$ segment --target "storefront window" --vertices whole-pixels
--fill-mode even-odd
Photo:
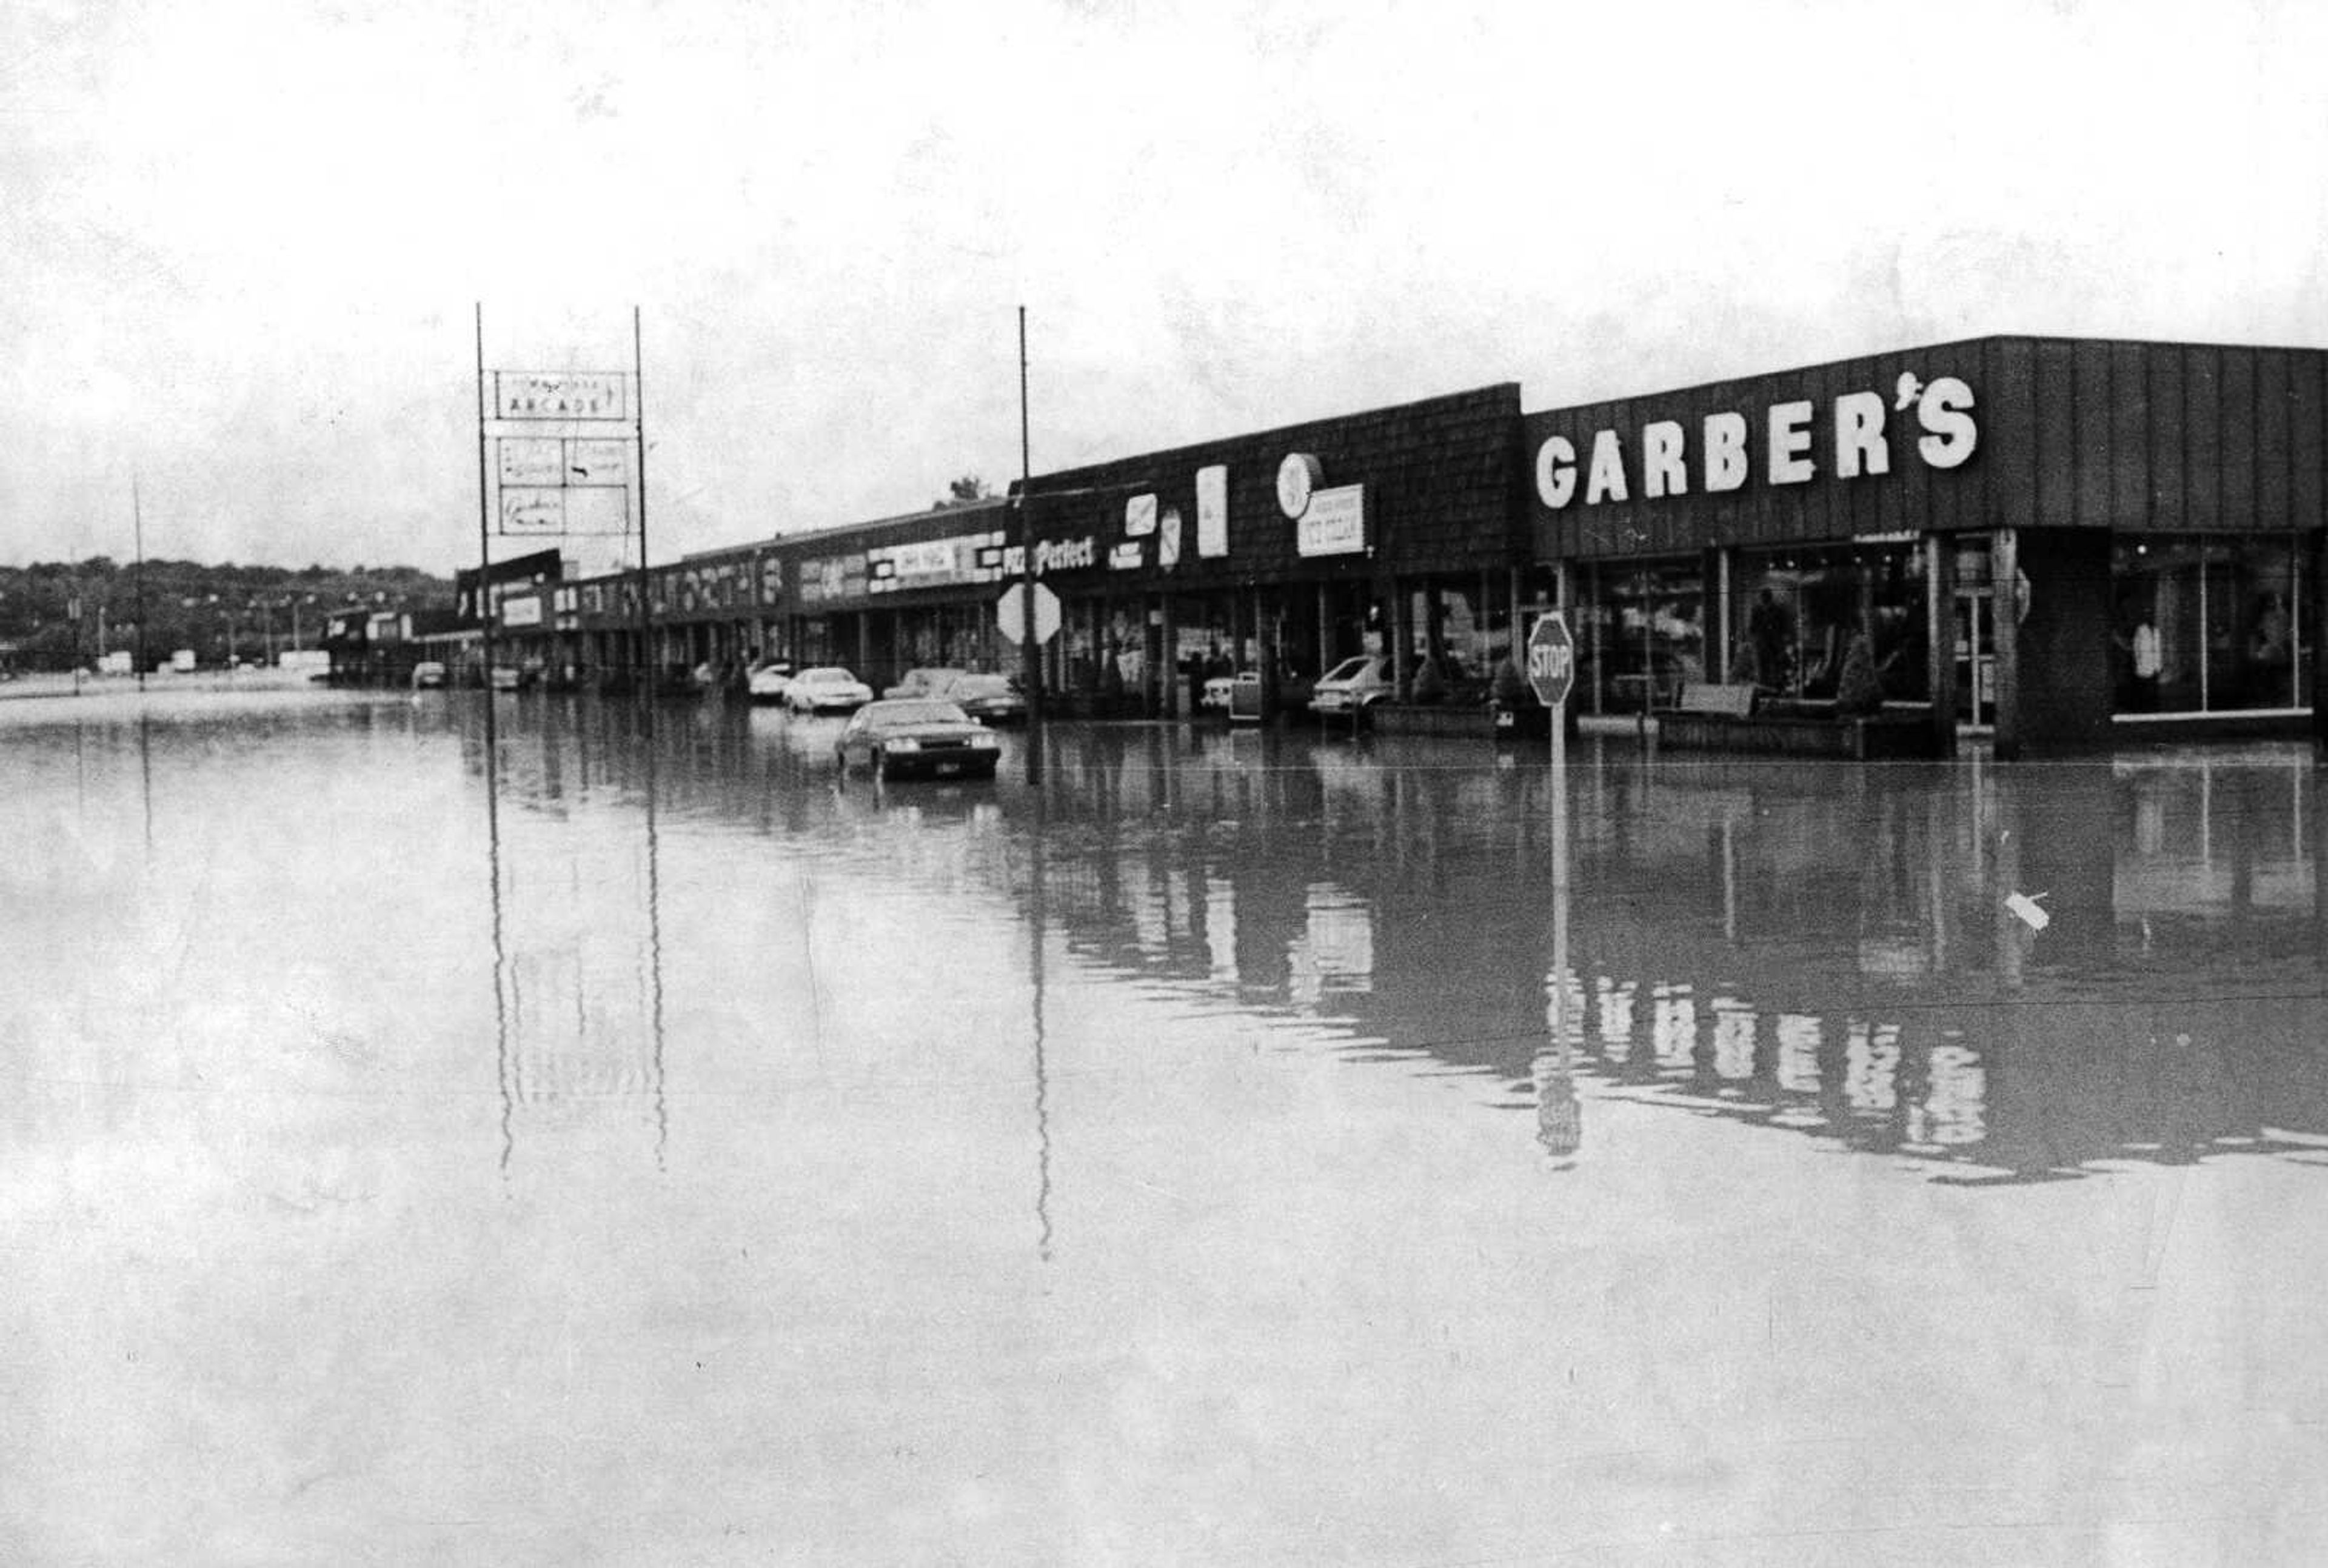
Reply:
[[[1601,711],[1629,711],[1676,706],[1684,685],[1707,680],[1704,576],[1695,558],[1685,561],[1599,567],[1597,594],[1583,609],[1577,632],[1585,665],[1580,676],[1597,695]]]
[[[2309,644],[2302,553],[2288,535],[2254,539],[2161,536],[2120,540],[2113,550],[2113,682],[2116,711],[2125,714],[2246,711],[2306,707],[2312,699],[2306,650]]]
[[[1882,694],[1886,700],[1929,700],[1928,611],[1921,552],[1910,542],[1769,553],[1741,553],[1734,568],[1729,679],[1781,697],[1822,700],[1836,698],[1853,639],[1864,632]]]

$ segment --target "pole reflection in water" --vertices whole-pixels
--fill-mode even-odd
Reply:
[[[502,897],[501,836],[499,809],[499,764],[493,727],[489,720],[484,752],[484,765],[489,839],[488,858],[493,963],[492,968],[496,1028],[496,1075],[500,1103],[501,1150],[498,1168],[506,1180],[512,1157],[514,1098],[512,1077],[507,954]]]
[[[646,912],[647,915],[652,1082],[656,1133],[655,1152],[658,1171],[664,1169],[668,1129],[664,1065],[664,993],[661,918],[660,849],[657,822],[657,757],[651,708],[645,725],[645,784]]]
[[[478,766],[486,792],[498,1066],[504,1106],[502,1166],[512,1162],[521,1131],[575,1131],[589,1107],[644,1103],[658,1171],[667,1166],[669,1133],[661,836],[664,785],[652,724],[634,710],[599,706],[602,727],[542,721],[537,726],[495,724]],[[505,751],[499,737],[531,728],[540,746]],[[607,995],[608,981],[626,981],[631,1000],[618,1005]],[[577,775],[594,782],[577,791],[567,782]],[[635,925],[623,917],[625,906],[636,911]]]
[[[1553,958],[1547,987],[1550,1040],[1537,1061],[1538,1138],[1549,1156],[1563,1164],[1572,1161],[1582,1147],[1582,1113],[1573,1080],[1569,1033],[1570,970],[1569,796],[1567,787],[1564,713],[1555,709],[1551,714],[1553,740],[1550,786],[1552,821]]]
[[[1038,1178],[1037,1200],[1039,1258],[1047,1263],[1052,1258],[1051,1185],[1051,1144],[1048,1120],[1048,1083],[1045,1010],[1045,948],[1047,937],[1047,907],[1045,844],[1048,823],[1047,784],[1037,779],[1033,789],[1033,822],[1029,839],[1030,871],[1028,929],[1036,1122],[1038,1146]]]

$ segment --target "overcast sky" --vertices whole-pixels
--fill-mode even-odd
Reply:
[[[2328,345],[2328,5],[2292,4],[716,4],[317,5],[9,0],[0,26],[0,563],[130,553],[130,481],[141,482],[148,554],[215,561],[465,566],[477,552],[473,302],[483,301],[491,366],[624,368],[633,304],[642,308],[654,557],[922,508],[966,470],[1000,484],[1018,472],[1016,306],[1029,307],[1036,471],[1516,379],[1531,409],[1994,331]]]

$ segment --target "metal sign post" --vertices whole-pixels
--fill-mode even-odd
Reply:
[[[1551,1149],[1554,1111],[1572,1111],[1572,1090],[1567,1075],[1568,1028],[1567,1025],[1569,894],[1568,803],[1566,780],[1565,703],[1572,687],[1574,673],[1573,642],[1563,611],[1555,608],[1536,620],[1528,642],[1528,680],[1550,719],[1554,942],[1550,1019],[1555,1081],[1540,1088],[1539,1131]],[[1574,1153],[1573,1127],[1570,1127],[1565,1149],[1553,1148],[1557,1156]],[[1551,1095],[1562,1090],[1572,1097],[1565,1104],[1554,1105]]]

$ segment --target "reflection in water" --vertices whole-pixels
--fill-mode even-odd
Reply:
[[[1121,757],[1137,738],[1096,732],[1062,738],[1055,765],[1094,822],[1137,822],[1139,841],[1168,856],[1145,880],[1124,877],[1117,839],[1061,837],[1081,852],[1054,877],[1073,943],[1093,956],[1344,1024],[1365,1056],[1422,1055],[1521,1082],[1558,1144],[1576,1084],[1943,1165],[1964,1179],[2049,1178],[2116,1159],[2177,1161],[2221,1149],[2297,1152],[2328,1138],[2328,1084],[2309,1042],[2321,1031],[2320,932],[2308,765],[2293,751],[2014,770],[1986,765],[1832,770],[1641,758],[1623,746],[1590,749],[1581,769],[1579,948],[1569,986],[1538,946],[1551,877],[1542,769],[1454,769],[1374,747],[1310,746],[1296,736],[1248,756],[1218,746],[1183,763],[1187,811],[1171,810]],[[2039,933],[2004,907],[2011,892],[2041,896],[2053,920]]]
[[[658,758],[649,718],[615,705],[519,704],[505,698],[458,712],[486,798],[498,1070],[503,1103],[502,1163],[507,1170],[521,1124],[545,1129],[575,1127],[591,1107],[615,1108],[643,1101],[658,1170],[665,1164],[668,1140]],[[584,817],[609,817],[615,831],[575,831]],[[502,809],[506,802],[521,810],[514,822]],[[632,832],[619,829],[635,812]]]
[[[1185,749],[1168,726],[1064,729],[1053,737],[1045,786],[848,793],[830,788],[825,729],[712,709],[652,734],[613,708],[583,704],[504,783],[530,812],[577,812],[626,800],[649,817],[641,887],[644,1091],[661,1094],[659,834],[666,813],[738,823],[913,880],[1011,891],[1028,923],[1040,1227],[1048,1248],[1050,1073],[1044,1025],[1046,944],[1056,935],[1096,972],[1162,981],[1347,1037],[1354,1055],[1425,1059],[1514,1085],[1555,1157],[1574,1154],[1583,1100],[1613,1094],[1928,1163],[1952,1180],[2045,1179],[2125,1159],[2173,1162],[2229,1149],[2295,1153],[2328,1138],[2328,1078],[2310,1045],[2321,1026],[2321,915],[2311,770],[2299,752],[2263,750],[2013,769],[1985,763],[1827,769],[1644,755],[1628,743],[1581,745],[1573,763],[1575,887],[1561,915],[1545,768],[1450,765],[1448,750],[1238,734]],[[512,966],[519,980],[569,997],[570,1025],[615,1084],[614,1029],[586,993],[604,980],[609,933],[566,930],[555,899],[533,907]],[[559,837],[574,897],[624,879]],[[545,1093],[549,1035],[521,1053],[521,1103]],[[2004,906],[2010,894],[2042,895],[2051,921],[2037,932]]]

